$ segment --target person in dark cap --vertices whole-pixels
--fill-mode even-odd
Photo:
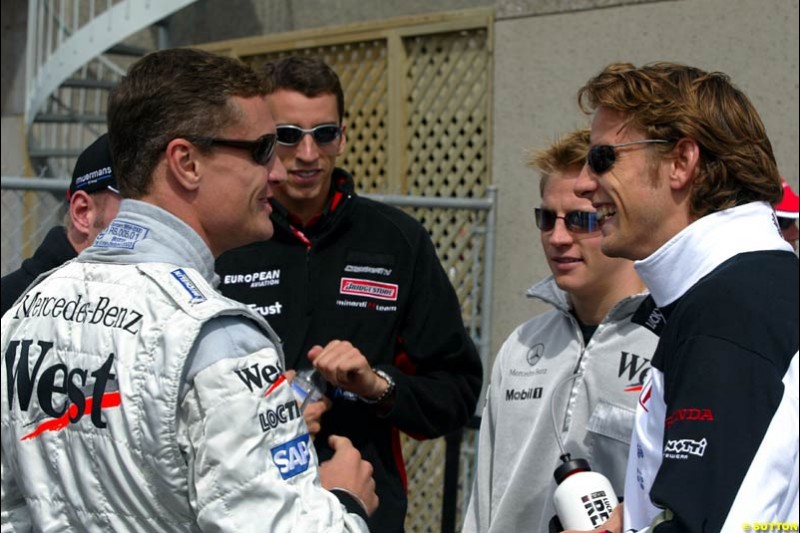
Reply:
[[[81,153],[76,163],[67,196],[69,203],[69,209],[64,219],[64,225],[51,228],[33,256],[24,261],[19,269],[5,276],[0,279],[2,300],[2,315],[6,312],[40,274],[48,271],[74,258],[83,250],[93,243],[96,237],[111,221],[117,214],[121,198],[117,189],[116,179],[112,170],[110,150],[107,135],[103,134]]]

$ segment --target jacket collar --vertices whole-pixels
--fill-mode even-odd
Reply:
[[[348,209],[350,199],[356,195],[354,191],[354,181],[351,175],[342,169],[336,166],[331,177],[331,185],[326,205],[322,212],[307,225],[303,225],[298,218],[274,198],[270,200],[273,209],[271,218],[276,228],[288,232],[294,239],[299,240],[310,247],[312,239],[319,239],[330,233],[336,226]]]
[[[685,228],[647,258],[634,263],[634,267],[651,292],[657,306],[664,307],[678,299],[691,287],[721,264],[736,255],[748,252],[768,250],[781,250],[792,251],[791,246],[782,238],[778,224],[771,206],[765,202],[754,202],[721,211],[702,217]]]
[[[564,313],[570,314],[572,307],[569,294],[565,291],[559,288],[555,282],[554,277],[551,275],[535,284],[526,293],[527,297],[538,299],[549,304]],[[648,294],[645,290],[645,292],[628,296],[616,303],[609,311],[603,321],[611,320],[616,321],[633,314]]]

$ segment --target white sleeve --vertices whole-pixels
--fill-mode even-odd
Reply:
[[[25,532],[32,531],[31,519],[30,514],[23,496],[20,490],[13,473],[6,463],[6,455],[4,449],[1,453],[0,479],[2,491],[0,497],[0,507],[2,510],[0,514],[0,530],[2,533],[13,532]],[[9,435],[13,432],[4,428],[3,433]]]
[[[356,515],[347,513],[336,497],[320,486],[318,472],[318,461],[303,418],[288,383],[282,376],[283,369],[276,350],[262,334],[261,348],[253,353],[228,357],[204,353],[203,346],[219,346],[218,342],[203,343],[195,355],[195,361],[205,361],[201,366],[193,365],[186,382],[178,418],[178,440],[189,468],[190,501],[196,513],[199,527],[205,531],[268,531],[276,533],[307,532],[368,532],[365,522]],[[230,333],[216,332],[211,335],[225,335],[230,342]]]
[[[493,418],[491,412],[491,385],[488,386],[486,396],[487,400],[483,410],[479,434],[477,462],[475,476],[465,517],[462,533],[475,533],[488,531],[491,517],[491,475],[493,458],[494,436]]]

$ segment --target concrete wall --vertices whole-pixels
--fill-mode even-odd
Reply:
[[[495,28],[493,179],[500,192],[496,267],[493,340],[495,351],[515,326],[546,308],[523,297],[527,286],[549,274],[533,219],[533,208],[539,204],[538,177],[524,165],[526,148],[547,146],[557,135],[589,122],[577,109],[576,92],[584,83],[610,62],[622,60],[638,64],[660,60],[678,61],[705,69],[724,71],[752,99],[768,129],[780,170],[798,191],[798,0],[681,0],[673,2],[658,2],[548,15],[498,19]],[[540,2],[506,2],[502,4],[536,4]]]
[[[200,0],[177,13],[169,20],[170,36],[173,45],[186,45],[300,30],[429,13],[480,7],[493,6],[493,0],[405,0],[242,0]]]

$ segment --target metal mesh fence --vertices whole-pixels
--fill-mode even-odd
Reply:
[[[67,204],[64,192],[14,190],[3,188],[1,195],[1,244],[2,250],[0,272],[3,276],[19,267],[22,260],[32,255],[52,226],[62,224],[67,208]]]

